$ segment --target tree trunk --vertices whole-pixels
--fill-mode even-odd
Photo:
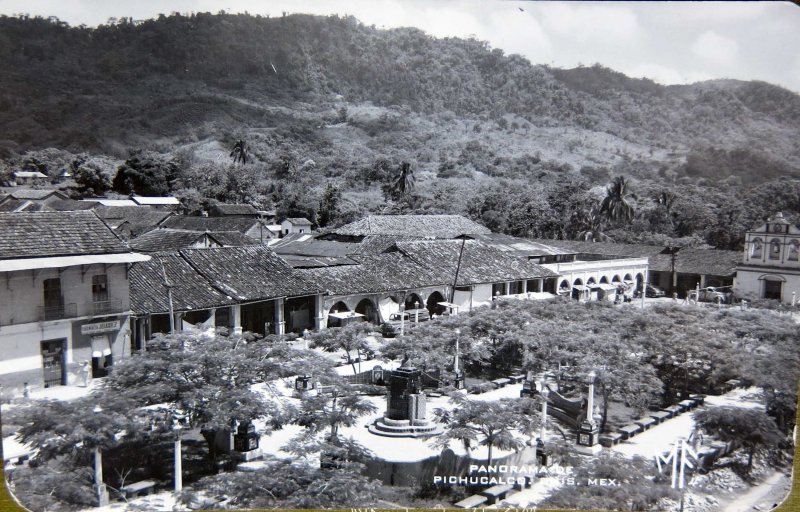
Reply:
[[[217,432],[216,430],[201,429],[201,434],[206,442],[208,446],[208,451],[211,462],[216,461],[216,455],[217,457],[215,440]]]
[[[492,462],[492,443],[488,443],[488,451],[487,462],[487,466],[490,466]]]
[[[748,457],[747,472],[749,473],[750,472],[752,468],[752,464],[755,450],[755,444],[751,445],[749,450]]]

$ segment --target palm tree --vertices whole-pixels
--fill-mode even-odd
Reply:
[[[233,158],[233,163],[241,162],[242,165],[246,164],[248,156],[248,149],[245,140],[241,139],[236,142],[229,156]]]
[[[616,176],[607,187],[607,194],[601,203],[599,213],[606,216],[610,220],[617,222],[625,221],[629,222],[633,219],[634,213],[634,208],[629,201],[629,199],[636,199],[636,196],[628,191],[628,182],[624,176]]]
[[[577,234],[577,239],[583,241],[600,242],[611,241],[610,237],[604,233],[604,219],[596,207],[589,210],[584,210],[578,213],[577,218],[577,222],[579,230]]]
[[[411,169],[411,165],[407,162],[402,162],[400,165],[398,174],[391,186],[391,190],[395,197],[402,198],[406,198],[413,190],[415,183],[414,171]]]

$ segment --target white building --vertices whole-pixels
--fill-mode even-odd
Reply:
[[[741,262],[737,269],[735,291],[738,296],[744,298],[780,300],[784,303],[793,303],[800,288],[800,227],[784,218],[783,214],[779,212],[757,227],[746,234],[745,247]]]
[[[82,380],[84,363],[90,376],[103,376],[114,361],[130,354],[128,320],[130,315],[128,269],[130,263],[149,260],[149,256],[131,252],[92,211],[70,212],[0,213],[0,384],[20,389],[26,382],[31,388],[73,384]]]

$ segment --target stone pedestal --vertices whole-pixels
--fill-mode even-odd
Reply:
[[[442,428],[429,422],[426,418],[426,396],[420,392],[420,382],[421,372],[415,368],[400,368],[390,373],[389,395],[387,401],[387,409],[385,415],[368,426],[368,430],[373,434],[389,437],[426,437],[442,434]]]
[[[246,462],[259,459],[263,456],[262,448],[257,448],[249,451],[242,452],[238,451],[232,451],[230,454],[231,459],[240,462]]]
[[[589,455],[595,455],[601,451],[602,447],[599,443],[599,428],[595,422],[591,421],[584,421],[580,426],[578,430],[576,451],[579,453]]]
[[[105,506],[109,504],[109,495],[105,484],[100,484],[98,485],[93,485],[97,505],[96,506],[100,507]]]

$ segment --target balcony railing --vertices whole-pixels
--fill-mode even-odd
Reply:
[[[108,300],[106,301],[96,301],[88,303],[87,312],[89,316],[99,316],[115,314],[123,312],[121,300]]]
[[[73,318],[77,317],[77,303],[69,303],[55,306],[42,306],[38,307],[38,318],[40,321],[64,319],[67,318]]]

